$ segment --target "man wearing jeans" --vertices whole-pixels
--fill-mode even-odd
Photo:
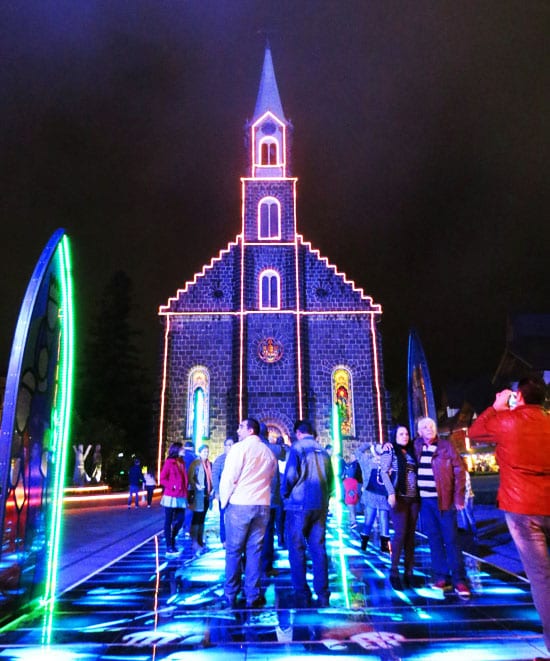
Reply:
[[[526,377],[519,382],[517,393],[505,389],[496,395],[495,402],[476,419],[468,432],[472,440],[496,443],[496,456],[500,471],[500,482],[498,494],[498,506],[504,511],[507,524],[530,583],[534,604],[542,621],[545,644],[550,652],[550,414],[543,408],[546,392],[546,385],[540,377]]]
[[[317,598],[317,607],[328,607],[330,595],[328,576],[328,561],[325,544],[326,524],[329,500],[334,488],[334,477],[330,457],[314,438],[312,425],[308,420],[296,422],[295,429],[296,441],[291,448],[286,464],[282,490],[286,521],[285,539],[287,543],[296,607],[310,607],[312,594],[306,579],[306,542],[312,559],[313,573],[313,585]]]
[[[245,577],[244,588],[247,608],[259,608],[265,604],[265,600],[260,590],[261,582],[261,571],[260,562],[263,540],[270,515],[271,489],[271,482],[278,465],[274,454],[259,438],[259,422],[251,417],[241,422],[238,429],[238,443],[234,445],[227,457],[220,481],[220,505],[225,511],[226,545],[225,586],[225,598],[229,607],[234,608],[241,585],[241,578],[243,567],[243,554],[246,558]]]
[[[457,512],[463,509],[465,505],[466,467],[458,451],[449,440],[439,437],[435,421],[427,416],[417,422],[418,436],[414,444],[418,467],[417,484],[421,501],[420,513],[424,532],[429,540],[431,562],[435,580],[432,586],[445,592],[452,589],[463,599],[471,596],[466,580],[464,561],[458,539]]]

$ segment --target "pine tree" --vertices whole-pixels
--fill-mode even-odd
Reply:
[[[81,422],[77,431],[79,442],[102,444],[106,480],[115,485],[134,453],[146,462],[152,458],[151,445],[151,389],[142,367],[136,341],[140,334],[132,327],[132,282],[126,273],[119,271],[111,277],[105,288],[87,340],[82,348],[81,361],[77,386],[77,410]]]

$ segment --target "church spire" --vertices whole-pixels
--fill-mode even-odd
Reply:
[[[281,121],[285,121],[284,115],[274,71],[273,64],[269,42],[267,42],[266,46],[263,66],[258,95],[253,118],[253,122],[257,121],[265,112],[270,111]]]

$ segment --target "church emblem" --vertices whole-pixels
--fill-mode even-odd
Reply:
[[[267,338],[259,342],[258,347],[258,353],[261,360],[267,363],[275,363],[282,357],[283,347],[281,343],[272,338]]]

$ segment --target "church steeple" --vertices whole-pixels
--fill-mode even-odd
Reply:
[[[245,125],[246,136],[245,141],[248,154],[247,176],[242,178],[243,186],[243,235],[246,242],[259,242],[265,244],[287,243],[295,240],[296,228],[295,214],[296,180],[290,173],[290,135],[292,131],[292,124],[284,115],[274,70],[270,46],[267,42],[256,105],[252,120]]]
[[[255,122],[268,111],[274,114],[280,121],[285,121],[284,115],[276,79],[273,64],[269,43],[267,43],[264,57],[264,61],[256,104],[252,122]]]

